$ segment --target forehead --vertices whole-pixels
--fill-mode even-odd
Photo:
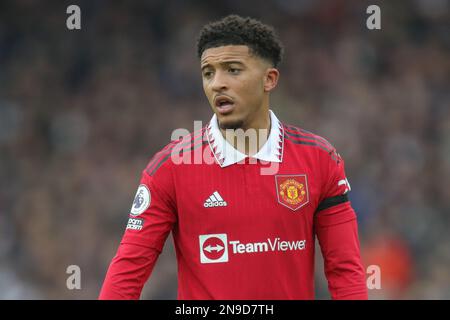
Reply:
[[[245,61],[253,58],[254,60],[255,56],[250,53],[249,47],[244,45],[226,45],[228,46],[223,46],[206,49],[203,53],[201,57],[201,65],[203,66],[207,64],[214,64],[228,61],[232,60]]]

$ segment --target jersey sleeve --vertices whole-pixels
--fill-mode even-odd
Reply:
[[[323,164],[325,174],[324,177],[323,188],[320,202],[316,210],[316,223],[320,226],[324,226],[341,223],[351,220],[356,219],[355,213],[351,207],[348,197],[348,193],[351,189],[348,179],[346,178],[344,161],[335,150],[325,156],[324,166]]]
[[[314,223],[316,233],[324,260],[324,268],[326,277],[328,281],[328,286],[332,299],[368,299],[368,293],[365,278],[365,274],[360,255],[360,248],[358,236],[358,231],[356,215],[347,196],[351,188],[345,174],[344,163],[343,159],[334,150],[329,156],[326,167],[326,175],[322,197],[315,214]]]
[[[109,267],[102,287],[99,296],[99,300],[135,300],[139,299],[144,285],[151,273],[159,255],[157,250],[150,248],[132,244],[120,244],[116,254]]]
[[[177,220],[172,174],[169,166],[162,165],[161,161],[149,165],[142,173],[141,179],[133,202],[130,211],[128,222],[118,250],[109,267],[98,299],[139,299],[143,287],[150,275],[167,238]]]
[[[122,239],[121,244],[133,244],[154,249],[161,252],[167,237],[176,221],[176,206],[174,196],[175,189],[173,186],[171,172],[167,167],[162,167],[152,177],[147,169],[142,172],[142,177],[131,208],[128,223]]]

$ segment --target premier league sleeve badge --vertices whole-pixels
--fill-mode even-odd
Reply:
[[[149,207],[151,200],[151,195],[149,190],[147,186],[143,184],[140,184],[138,188],[132,205],[130,213],[135,216],[137,216],[143,213]]]

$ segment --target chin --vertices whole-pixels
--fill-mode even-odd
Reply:
[[[238,119],[234,120],[230,119],[218,119],[218,123],[219,127],[223,130],[231,129],[236,130],[234,129],[242,128],[244,122],[243,121],[243,120]]]

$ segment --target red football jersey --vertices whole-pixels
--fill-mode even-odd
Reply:
[[[257,154],[250,158],[233,148],[221,135],[215,115],[206,127],[180,140],[171,143],[154,156],[144,171],[132,207],[127,227],[118,251],[110,266],[99,299],[138,299],[169,234],[172,230],[178,265],[178,299],[314,299],[314,271],[315,237],[318,237],[325,264],[325,271],[332,299],[367,299],[365,273],[361,262],[356,217],[347,196],[350,186],[344,172],[344,162],[333,146],[323,138],[296,127],[282,124],[270,110],[271,128],[268,140]]]

